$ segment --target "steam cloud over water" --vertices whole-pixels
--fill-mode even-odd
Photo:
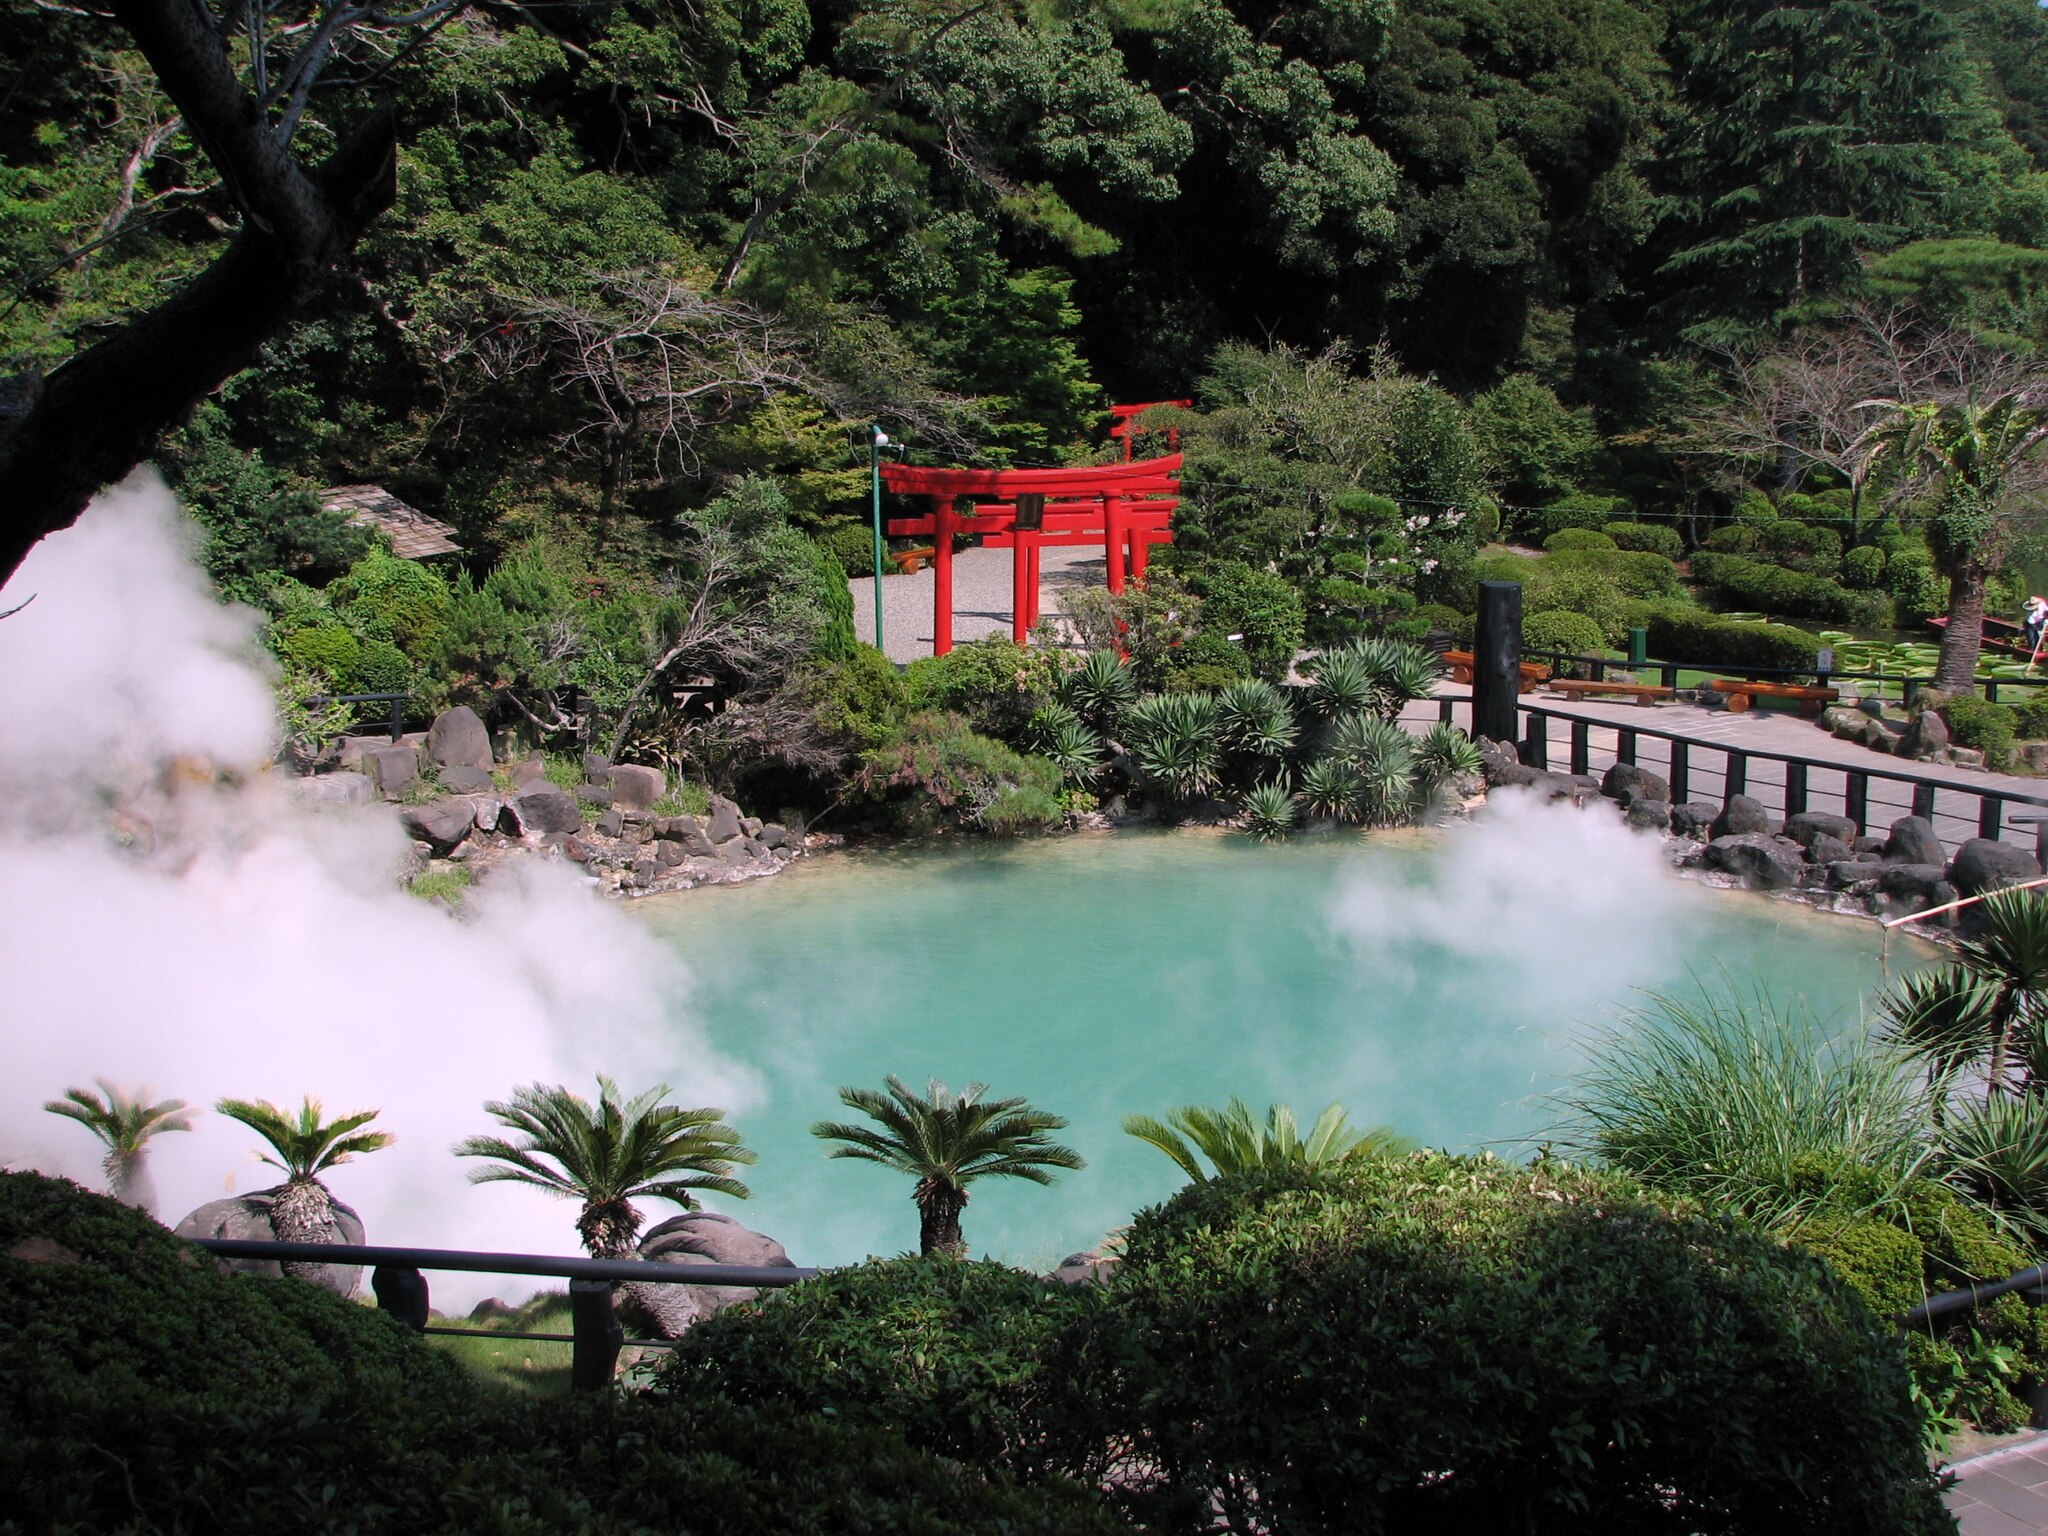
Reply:
[[[1667,869],[1658,839],[1634,832],[1599,804],[1582,809],[1541,799],[1527,791],[1505,790],[1490,795],[1480,827],[1458,828],[1435,857],[1418,865],[1414,881],[1388,880],[1383,870],[1357,876],[1339,892],[1331,912],[1332,927],[1359,965],[1390,991],[1414,990],[1421,966],[1472,1006],[1450,1024],[1467,1048],[1493,1050],[1506,1043],[1488,1038],[1489,1028],[1511,1020],[1516,1028],[1531,1020],[1553,1047],[1617,1007],[1629,1004],[1636,989],[1668,977],[1683,958],[1684,905],[1701,897]]]
[[[576,1251],[572,1206],[511,1185],[471,1187],[448,1145],[465,1134],[495,1129],[480,1107],[525,1082],[568,1082],[588,1097],[601,1070],[632,1092],[663,1080],[681,1102],[743,1113],[763,1095],[752,1072],[715,1054],[697,1027],[675,1022],[689,980],[674,955],[590,892],[567,866],[527,867],[470,894],[462,921],[396,887],[405,840],[389,811],[300,808],[269,763],[277,732],[253,614],[221,606],[191,559],[193,530],[159,482],[140,476],[99,499],[75,528],[43,541],[0,595],[0,610],[34,600],[0,625],[0,1165],[42,1168],[102,1188],[97,1141],[40,1106],[97,1076],[208,1106],[219,1096],[266,1098],[291,1108],[309,1091],[333,1114],[375,1107],[397,1144],[332,1172],[328,1186],[363,1215],[371,1242],[563,1253]],[[203,1201],[277,1182],[253,1157],[254,1133],[209,1111],[192,1130],[151,1143],[160,1214],[169,1224]],[[439,1306],[524,1292],[531,1284],[449,1274],[430,1277]]]

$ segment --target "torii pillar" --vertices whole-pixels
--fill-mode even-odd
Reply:
[[[942,657],[952,649],[953,605],[953,543],[956,497],[941,496],[935,499],[933,558],[934,588],[934,654]]]

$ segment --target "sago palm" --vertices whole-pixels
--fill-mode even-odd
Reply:
[[[327,1171],[392,1144],[393,1134],[363,1130],[380,1112],[369,1109],[324,1122],[321,1102],[307,1095],[295,1116],[264,1100],[220,1099],[216,1111],[251,1128],[270,1146],[275,1156],[262,1156],[260,1160],[285,1172],[286,1182],[270,1208],[270,1223],[279,1241],[317,1243],[336,1241],[332,1195],[318,1177]],[[312,1278],[321,1266],[302,1262],[285,1262],[284,1273]]]
[[[1941,574],[1949,580],[1948,620],[1941,642],[1934,686],[1946,692],[1970,692],[1980,652],[1987,580],[2008,562],[2016,543],[2012,524],[2029,497],[2042,488],[2022,481],[2021,470],[2048,446],[2048,404],[2038,388],[2001,390],[1980,398],[1974,386],[1956,400],[1871,399],[1860,404],[1881,414],[1859,441],[1868,475],[1888,461],[1933,477],[1936,513],[1928,522],[1929,545]]]
[[[1017,1177],[1042,1185],[1052,1183],[1048,1169],[1081,1169],[1085,1161],[1071,1149],[1051,1141],[1048,1134],[1069,1124],[1064,1118],[1031,1107],[1020,1097],[985,1101],[986,1084],[974,1083],[956,1095],[934,1078],[921,1098],[894,1076],[885,1079],[887,1092],[842,1086],[839,1096],[844,1104],[867,1115],[876,1126],[822,1121],[811,1126],[813,1136],[839,1143],[827,1156],[874,1162],[917,1179],[912,1195],[920,1216],[920,1252],[926,1256],[961,1256],[965,1250],[960,1217],[969,1198],[968,1186],[979,1178]]]
[[[1336,1102],[1327,1107],[1303,1136],[1290,1105],[1269,1105],[1262,1120],[1242,1099],[1232,1098],[1223,1109],[1187,1105],[1170,1111],[1164,1122],[1144,1115],[1125,1116],[1121,1124],[1126,1133],[1160,1150],[1196,1182],[1235,1174],[1293,1166],[1318,1166],[1402,1154],[1413,1150],[1413,1143],[1381,1126],[1358,1132],[1349,1125],[1347,1112]]]
[[[454,1146],[456,1156],[489,1159],[495,1164],[470,1170],[471,1183],[518,1182],[582,1203],[576,1226],[587,1251],[596,1258],[618,1258],[632,1253],[642,1219],[633,1199],[665,1199],[688,1210],[697,1208],[696,1193],[706,1190],[745,1200],[751,1191],[732,1175],[736,1167],[758,1161],[717,1108],[684,1108],[662,1102],[669,1090],[662,1084],[626,1101],[613,1080],[600,1075],[598,1101],[594,1105],[565,1086],[533,1084],[517,1089],[510,1100],[485,1103],[486,1112],[523,1137],[518,1143],[498,1136],[470,1136]]]
[[[156,1191],[148,1171],[148,1142],[156,1135],[191,1130],[192,1116],[186,1101],[171,1099],[152,1103],[147,1086],[130,1095],[104,1078],[94,1079],[105,1097],[77,1087],[67,1088],[64,1099],[45,1102],[45,1111],[78,1121],[107,1147],[102,1163],[112,1197],[153,1213]]]

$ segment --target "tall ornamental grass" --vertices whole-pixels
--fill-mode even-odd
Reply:
[[[1593,1046],[1591,1065],[1556,1097],[1560,1120],[1551,1144],[1569,1155],[1629,1172],[1656,1188],[1695,1198],[1711,1211],[1732,1211],[1777,1231],[1795,1230],[1815,1199],[1813,1169],[1855,1164],[1881,1176],[1880,1206],[1927,1161],[1935,1137],[1930,1099],[1909,1062],[1859,1030],[1838,1034],[1822,1026],[1802,1004],[1780,1006],[1761,992],[1747,1002],[1725,991],[1694,1002],[1658,992]]]

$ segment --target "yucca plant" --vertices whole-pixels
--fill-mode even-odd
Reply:
[[[1302,770],[1300,778],[1302,800],[1311,815],[1348,821],[1357,819],[1360,784],[1358,778],[1347,763],[1336,757],[1323,757],[1309,764]]]
[[[192,1116],[186,1101],[173,1099],[152,1103],[147,1086],[130,1095],[104,1078],[95,1079],[105,1099],[87,1089],[68,1088],[63,1099],[44,1103],[47,1112],[78,1121],[107,1147],[102,1162],[110,1193],[116,1199],[153,1213],[156,1191],[148,1170],[148,1142],[156,1135],[191,1130]]]
[[[260,1160],[285,1172],[287,1182],[270,1207],[269,1221],[279,1241],[313,1243],[334,1242],[336,1230],[332,1196],[318,1175],[394,1143],[391,1133],[364,1131],[380,1111],[362,1111],[324,1122],[321,1102],[307,1095],[295,1116],[264,1100],[220,1099],[216,1111],[253,1129],[276,1153]],[[301,1261],[282,1263],[284,1274],[315,1279],[322,1266]]]
[[[1991,1017],[1992,1040],[1988,1073],[1990,1093],[2003,1088],[2008,1055],[2016,1043],[2024,1053],[2041,1028],[2044,1004],[2048,1004],[2048,899],[2033,890],[2002,890],[1984,899],[1975,910],[1973,924],[1977,932],[1958,947],[1958,964],[1997,989]]]
[[[1137,700],[1139,691],[1130,669],[1113,650],[1096,650],[1087,654],[1077,669],[1067,675],[1060,685],[1061,700],[1095,729],[1105,732],[1113,729],[1120,714]]]
[[[1393,719],[1406,703],[1428,697],[1445,670],[1440,657],[1420,646],[1383,637],[1370,637],[1355,644],[1371,676],[1376,697],[1375,709],[1386,718]]]
[[[1884,1037],[1905,1055],[1924,1064],[1929,1086],[1944,1090],[1957,1074],[1985,1059],[1991,1047],[1998,988],[1960,966],[1942,965],[1907,975],[1882,994],[1876,1002]]]
[[[1078,1169],[1086,1165],[1074,1150],[1050,1141],[1047,1135],[1068,1125],[1062,1117],[1031,1108],[1023,1098],[985,1100],[986,1084],[974,1083],[956,1095],[934,1078],[921,1098],[893,1076],[886,1078],[886,1092],[850,1087],[840,1088],[841,1103],[868,1116],[880,1127],[821,1121],[810,1128],[819,1139],[840,1142],[827,1156],[869,1161],[915,1177],[913,1198],[920,1215],[920,1252],[925,1256],[963,1256],[966,1247],[959,1220],[969,1199],[968,1185],[981,1178],[1008,1177],[1049,1185],[1053,1168]]]
[[[2048,1239],[2048,1101],[2036,1094],[1998,1094],[1987,1101],[1968,1104],[1944,1126],[1942,1160],[1949,1177],[2042,1239]]]
[[[1100,735],[1086,724],[1071,707],[1056,701],[1043,706],[1033,714],[1029,729],[1034,750],[1058,767],[1064,780],[1073,785],[1085,785],[1091,782],[1100,770],[1103,758],[1103,744]]]
[[[1189,798],[1213,792],[1219,786],[1222,749],[1215,695],[1197,692],[1146,696],[1125,712],[1122,728],[1131,741],[1135,759],[1145,776],[1177,798]]]
[[[1332,1102],[1303,1136],[1290,1105],[1269,1105],[1262,1120],[1243,1100],[1233,1097],[1223,1109],[1188,1105],[1169,1111],[1164,1122],[1142,1115],[1126,1116],[1121,1123],[1126,1133],[1160,1150],[1194,1181],[1290,1166],[1323,1166],[1370,1158],[1405,1155],[1415,1145],[1382,1126],[1356,1132],[1341,1105]]]
[[[1374,675],[1365,658],[1356,647],[1348,646],[1328,651],[1306,662],[1304,670],[1309,679],[1308,698],[1311,709],[1324,720],[1335,720],[1376,707],[1378,698]]]
[[[1270,842],[1286,836],[1294,830],[1298,820],[1298,802],[1295,795],[1283,784],[1275,782],[1256,786],[1245,795],[1241,807],[1241,822],[1245,831],[1260,842]]]
[[[1413,816],[1421,803],[1416,772],[1416,739],[1394,722],[1366,713],[1344,717],[1329,734],[1326,754],[1345,765],[1358,785],[1353,814],[1371,827],[1403,824]]]
[[[1475,775],[1481,771],[1482,759],[1478,749],[1466,732],[1447,722],[1438,722],[1423,734],[1415,747],[1414,761],[1420,787],[1425,795],[1432,797],[1459,777]]]
[[[691,1210],[697,1208],[696,1194],[707,1191],[745,1200],[751,1191],[732,1174],[757,1160],[718,1108],[684,1108],[663,1102],[669,1089],[659,1084],[627,1102],[612,1079],[599,1075],[600,1094],[595,1106],[564,1086],[534,1084],[517,1089],[509,1101],[485,1103],[484,1110],[523,1138],[516,1143],[497,1136],[472,1136],[454,1145],[454,1155],[492,1160],[496,1165],[470,1170],[470,1182],[519,1182],[582,1204],[576,1223],[580,1238],[593,1258],[621,1258],[633,1253],[641,1218],[633,1199],[658,1198]]]
[[[1246,679],[1229,685],[1216,694],[1218,719],[1223,742],[1231,749],[1263,759],[1275,759],[1285,755],[1294,745],[1299,731],[1285,696],[1271,684],[1259,679]]]
[[[1926,1064],[1930,1078],[1946,1084],[1962,1072],[1982,1070],[1988,1097],[2006,1089],[2008,1069],[2015,1050],[2026,1068],[2025,1082],[2048,1082],[2036,1069],[2048,1066],[2048,1043],[2042,1039],[2044,1018],[2048,1018],[2048,900],[2031,890],[2003,890],[1991,894],[1973,910],[1974,935],[1958,946],[1955,961],[1905,979],[1882,997],[1879,1005],[1886,1034],[1903,1050]]]

